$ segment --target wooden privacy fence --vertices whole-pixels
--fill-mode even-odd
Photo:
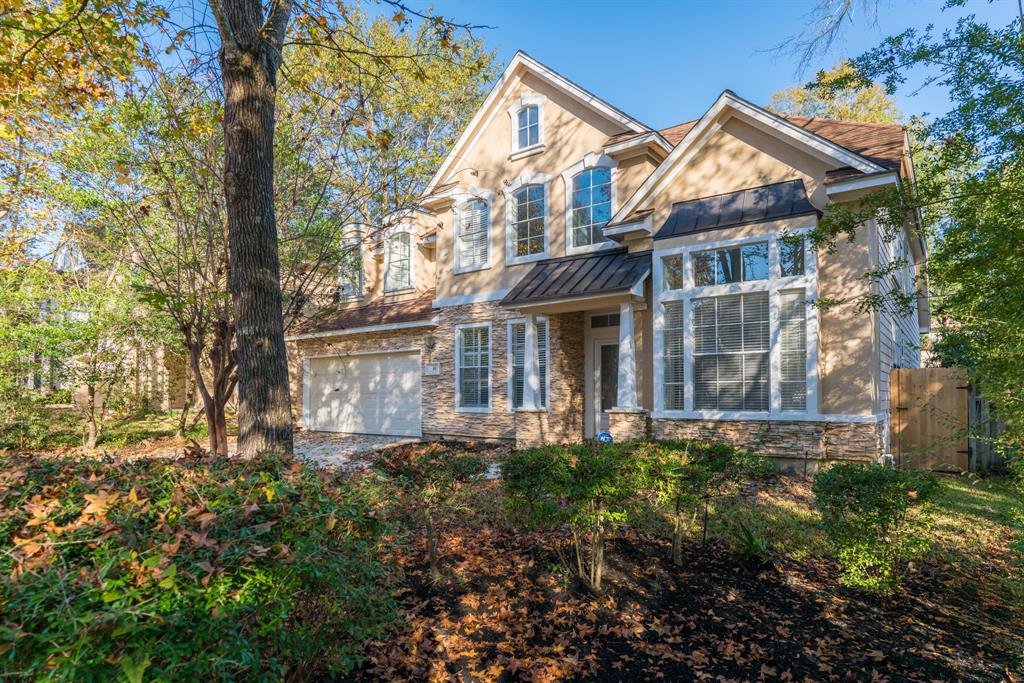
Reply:
[[[975,394],[969,383],[966,371],[961,368],[932,368],[892,369],[890,376],[890,449],[898,466],[952,472],[994,468],[1001,463],[992,448],[992,438],[998,434],[1000,425],[991,418],[987,403]]]

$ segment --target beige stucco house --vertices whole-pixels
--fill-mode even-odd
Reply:
[[[314,316],[290,338],[294,401],[303,429],[313,430],[513,441],[518,445],[579,441],[609,430],[615,438],[688,437],[727,439],[784,459],[876,458],[888,451],[888,374],[891,367],[919,365],[919,336],[930,324],[924,296],[915,312],[858,312],[854,303],[821,310],[812,304],[818,297],[849,298],[881,286],[863,278],[864,272],[897,258],[908,262],[886,285],[910,291],[925,257],[923,242],[911,226],[888,242],[873,221],[863,225],[855,242],[842,242],[832,254],[811,250],[803,237],[829,203],[855,201],[873,188],[898,183],[913,174],[902,127],[776,116],[726,90],[698,120],[655,131],[521,52],[512,60],[435,175],[416,211],[392,219],[377,242],[364,239],[368,226],[351,226],[350,255],[340,269],[338,303]]]

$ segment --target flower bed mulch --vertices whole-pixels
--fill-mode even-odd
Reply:
[[[668,543],[631,533],[609,544],[606,591],[596,598],[574,582],[568,570],[572,559],[568,539],[483,528],[449,529],[442,550],[448,581],[432,587],[424,558],[420,553],[399,557],[409,579],[403,595],[404,627],[390,638],[369,645],[365,666],[351,677],[361,680],[785,680],[856,681],[1017,680],[1024,633],[1003,605],[983,605],[968,593],[951,590],[941,574],[921,574],[908,581],[901,593],[890,599],[866,598],[835,585],[836,568],[826,562],[791,562],[754,566],[720,545],[690,546],[679,569],[666,559]]]

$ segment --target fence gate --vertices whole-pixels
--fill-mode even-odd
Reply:
[[[892,369],[890,376],[890,390],[891,450],[899,466],[942,471],[966,471],[971,467],[968,435],[970,389],[966,373],[962,368],[921,368],[917,369]]]

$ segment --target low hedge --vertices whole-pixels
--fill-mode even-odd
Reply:
[[[382,529],[373,512],[374,493],[357,480],[333,478],[286,458],[270,457],[253,460],[75,460],[0,456],[0,669],[9,677],[60,680],[127,680],[302,679],[348,670],[358,663],[360,642],[380,636],[396,616],[390,584],[392,571],[379,557]]]

